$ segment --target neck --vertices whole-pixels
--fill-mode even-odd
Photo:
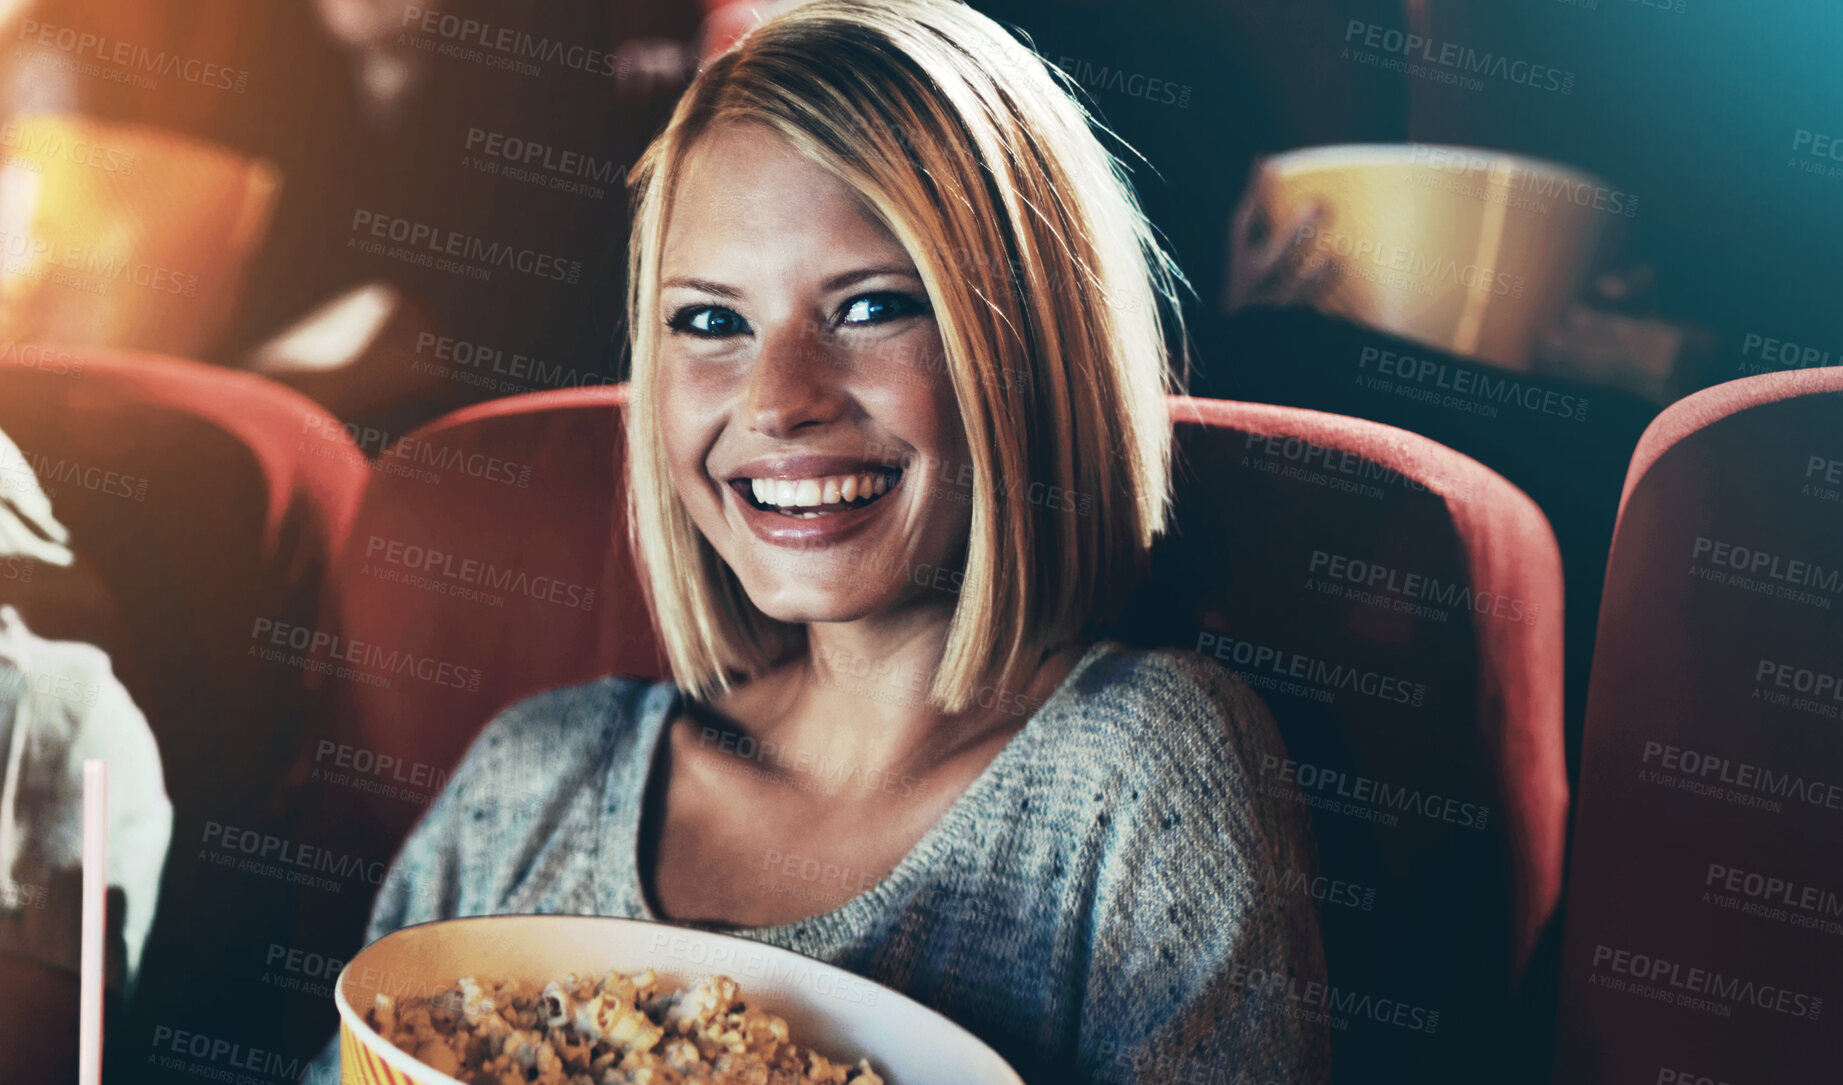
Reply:
[[[944,657],[947,635],[946,620],[887,623],[814,623],[808,626],[808,651],[763,678],[740,688],[726,707],[756,739],[798,756],[848,763],[866,770],[923,776],[968,749],[1009,737],[1019,731],[1080,657],[1080,645],[1027,659],[1010,683],[989,685],[966,711],[949,715],[929,703],[927,694]]]

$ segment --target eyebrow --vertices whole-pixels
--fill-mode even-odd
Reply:
[[[833,291],[845,288],[864,280],[889,275],[920,279],[919,275],[912,267],[890,265],[857,269],[839,274],[821,284],[824,290]],[[709,280],[681,276],[671,278],[662,283],[662,287],[685,287],[709,293],[723,298],[740,299],[743,293],[737,288]]]

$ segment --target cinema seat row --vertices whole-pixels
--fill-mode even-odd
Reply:
[[[1817,1057],[1818,1020],[1748,1002],[1729,1020],[1629,992],[1661,960],[1821,998],[1829,933],[1700,901],[1703,890],[1746,903],[1750,874],[1821,888],[1820,843],[1835,854],[1843,808],[1779,797],[1780,808],[1710,797],[1686,755],[1843,782],[1838,722],[1817,682],[1843,673],[1837,624],[1843,548],[1843,368],[1747,378],[1689,397],[1658,418],[1632,460],[1600,618],[1570,870],[1566,858],[1570,793],[1563,743],[1561,561],[1544,515],[1525,495],[1484,466],[1425,438],[1379,424],[1299,409],[1173,397],[1179,452],[1177,519],[1117,635],[1206,653],[1242,675],[1274,710],[1290,756],[1259,768],[1263,785],[1293,788],[1312,808],[1324,876],[1266,887],[1320,910],[1344,1023],[1332,1029],[1338,1080],[1543,1081],[1554,1048],[1559,1081],[1625,1080],[1672,1065],[1718,1073],[1765,1043],[1788,1068]],[[532,692],[609,673],[664,677],[620,520],[623,386],[537,393],[471,406],[403,436],[351,432],[310,401],[258,378],[155,355],[65,351],[0,356],[0,426],[24,449],[115,600],[119,624],[45,615],[64,634],[104,640],[161,741],[175,813],[174,847],[128,1033],[155,1022],[306,1053],[333,1027],[327,999],[263,982],[276,945],[335,961],[354,950],[380,871],[480,727],[500,708]],[[229,841],[276,840],[315,848],[322,885],[235,870]],[[90,467],[136,479],[136,493],[86,484]],[[1779,557],[1780,581],[1750,566],[1759,553]],[[1421,1013],[1363,1013],[1381,1004]]]

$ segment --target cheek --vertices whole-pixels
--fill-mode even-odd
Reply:
[[[709,401],[680,380],[662,373],[656,385],[655,399],[661,448],[668,470],[683,492],[702,478],[704,458],[716,431],[702,404]]]
[[[904,419],[915,443],[938,456],[962,459],[965,442],[958,401],[948,369],[944,351],[937,332],[902,351],[896,360],[895,372],[898,378],[888,389],[896,417]]]

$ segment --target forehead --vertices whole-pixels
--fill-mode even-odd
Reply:
[[[737,270],[784,271],[797,264],[841,268],[860,265],[866,258],[906,265],[910,263],[900,243],[856,191],[800,152],[780,134],[762,125],[729,123],[711,129],[689,150],[676,180],[662,251],[663,267],[678,271],[725,266]]]

